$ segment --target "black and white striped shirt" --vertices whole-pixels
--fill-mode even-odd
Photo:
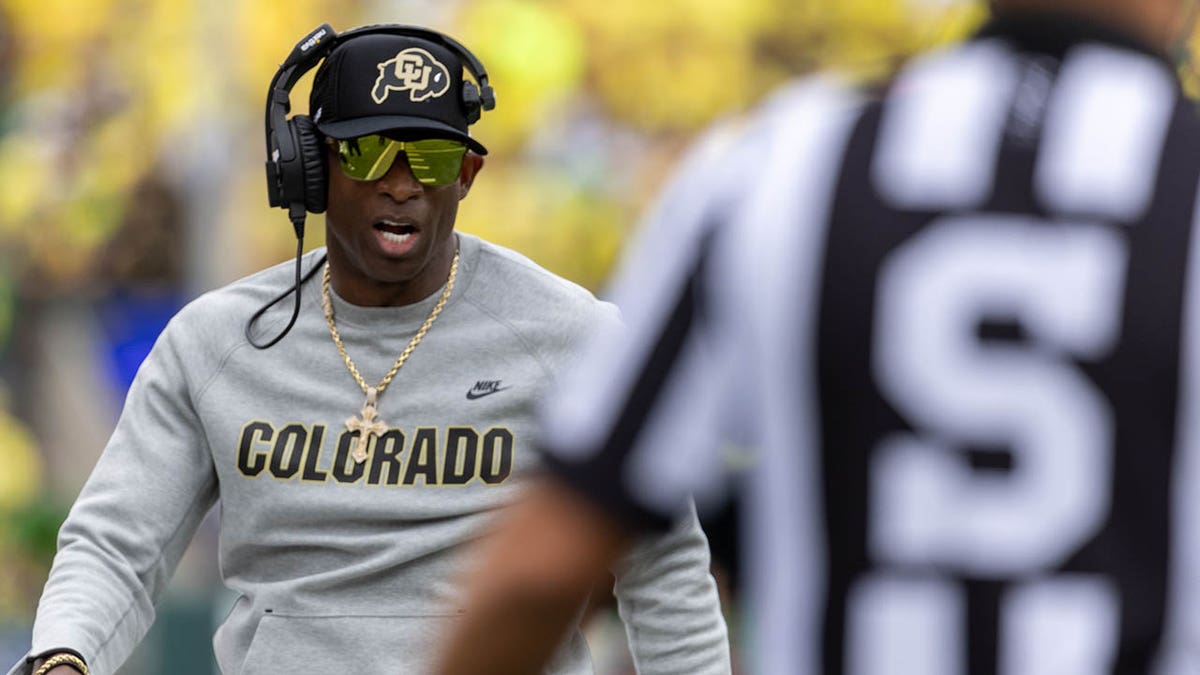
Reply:
[[[703,508],[730,486],[723,450],[731,442],[756,447],[755,463],[737,486],[745,513],[744,553],[759,672],[877,675],[1048,675],[1200,672],[1200,275],[1193,236],[1200,168],[1200,123],[1164,59],[1113,33],[1075,20],[1012,16],[995,22],[963,46],[926,56],[905,68],[880,100],[870,100],[824,79],[797,84],[774,97],[745,129],[717,133],[688,159],[625,261],[613,291],[629,325],[626,335],[602,337],[547,405],[545,445],[555,471],[634,527],[660,527],[694,494]]]

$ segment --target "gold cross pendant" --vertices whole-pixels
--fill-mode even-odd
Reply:
[[[369,387],[367,394],[367,398],[359,415],[348,418],[345,423],[348,430],[352,432],[359,432],[359,437],[352,455],[355,462],[359,464],[363,463],[368,457],[367,449],[369,440],[373,436],[378,436],[388,431],[388,425],[378,418],[376,407],[377,391],[376,387]]]

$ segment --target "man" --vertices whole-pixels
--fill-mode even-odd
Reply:
[[[707,503],[723,488],[719,441],[751,432],[761,453],[740,488],[757,673],[927,674],[1195,673],[1200,601],[1200,267],[1196,201],[1200,167],[1200,126],[1167,58],[1190,35],[1196,7],[1178,0],[1012,0],[995,2],[995,18],[970,42],[907,65],[880,101],[866,101],[828,81],[803,83],[780,94],[728,148],[709,148],[687,163],[624,270],[615,293],[632,339],[602,341],[550,402],[544,439],[554,474],[488,545],[464,620],[447,649],[442,674],[535,673],[585,586],[634,534],[662,528],[692,494]]]
[[[299,43],[293,57],[323,43],[325,59],[314,80],[310,118],[296,119],[301,156],[321,162],[307,168],[310,211],[326,207],[327,249],[304,256],[303,267],[321,274],[307,288],[290,332],[270,348],[258,350],[289,318],[283,312],[256,313],[293,284],[290,264],[272,268],[196,299],[173,319],[137,376],[116,431],[60,533],[60,548],[38,610],[31,653],[12,672],[111,673],[124,661],[153,621],[153,603],[206,511],[220,499],[222,579],[241,595],[213,639],[217,662],[224,673],[422,673],[430,667],[435,644],[461,615],[456,580],[462,573],[461,546],[486,530],[495,510],[514,498],[522,476],[540,463],[532,447],[534,403],[584,335],[616,320],[614,309],[515,253],[454,231],[457,209],[481,169],[486,148],[468,134],[472,90],[462,74],[469,52],[444,36],[421,29],[384,26],[332,37],[327,27]],[[616,568],[618,601],[641,673],[727,673],[731,665],[704,538],[692,513],[667,535],[650,538]],[[551,673],[589,673],[592,665],[578,629],[562,643]],[[286,105],[286,92],[301,74],[289,56],[283,90],[273,85],[269,105]],[[293,154],[283,149],[272,158],[272,189],[291,184],[278,167]],[[244,330],[252,314],[263,321]]]

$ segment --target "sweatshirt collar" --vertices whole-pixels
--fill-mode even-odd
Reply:
[[[416,303],[395,307],[366,307],[352,304],[340,297],[331,285],[330,292],[336,322],[340,328],[344,325],[386,331],[409,331],[421,325],[437,303],[445,288],[444,284],[428,296]],[[479,240],[473,236],[457,233],[460,249],[460,262],[454,288],[447,303],[447,309],[462,296],[472,280],[478,261],[480,246]],[[320,304],[320,287],[318,283],[315,301],[319,312]]]

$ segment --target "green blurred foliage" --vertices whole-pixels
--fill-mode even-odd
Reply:
[[[51,505],[40,502],[31,502],[19,508],[6,512],[10,529],[9,538],[13,545],[37,568],[48,569],[56,551],[56,542],[58,530],[66,516],[67,508],[57,505]]]
[[[33,501],[38,494],[43,472],[42,464],[35,444],[27,431],[11,416],[0,410],[0,465],[4,466],[4,471],[0,471],[0,514],[17,511]],[[0,517],[0,539],[11,532]]]
[[[0,565],[5,571],[0,576],[0,617],[23,616],[34,606],[54,554],[57,531],[66,513],[66,507],[42,496],[43,465],[35,443],[19,422],[0,410],[0,465],[5,468],[0,474]]]
[[[909,55],[962,36],[983,18],[982,3],[906,0],[461,0],[446,3],[437,27],[458,36],[488,64],[500,103],[473,131],[492,149],[489,164],[460,219],[461,228],[516,246],[542,263],[594,289],[600,284],[621,241],[686,141],[715,118],[744,111],[787,77],[831,66],[854,78],[883,78]],[[284,216],[266,207],[261,176],[261,108],[267,82],[296,39],[323,20],[342,30],[363,23],[416,21],[404,9],[422,3],[307,0],[178,0],[0,0],[0,19],[9,35],[0,98],[9,102],[0,149],[0,248],[9,260],[9,274],[52,287],[77,287],[94,282],[91,262],[132,208],[133,188],[218,116],[228,127],[233,170],[220,208],[221,224],[249,246],[239,259],[242,274],[287,257],[292,244]],[[306,112],[307,83],[303,81],[293,96],[296,112]],[[321,218],[312,218],[310,246],[322,243]],[[585,143],[576,138],[582,124],[593,134]]]

